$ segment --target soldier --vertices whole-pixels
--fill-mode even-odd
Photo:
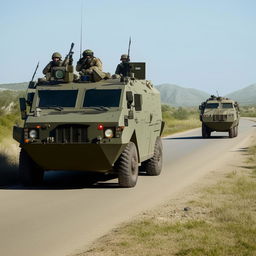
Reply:
[[[121,61],[121,63],[117,65],[116,69],[115,74],[125,76],[127,76],[127,71],[128,73],[127,66],[129,62],[129,56],[126,54],[122,54],[120,59]]]
[[[52,61],[49,62],[43,70],[43,74],[45,74],[46,76],[46,74],[51,72],[52,67],[58,66],[62,66],[62,57],[60,53],[56,52],[55,51],[52,55]]]
[[[88,49],[83,52],[83,56],[77,63],[76,67],[76,71],[80,72],[81,75],[92,75],[92,74],[94,70],[98,71],[102,71],[102,63],[100,59],[95,57],[94,58],[94,54],[92,50],[91,50]]]

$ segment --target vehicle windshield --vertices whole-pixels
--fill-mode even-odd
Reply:
[[[83,107],[87,108],[94,107],[119,107],[120,98],[121,94],[121,89],[114,89],[102,90],[90,89],[86,91],[83,104]]]
[[[225,108],[233,108],[233,104],[231,103],[222,103],[222,107]]]
[[[207,103],[205,108],[209,109],[213,109],[218,108],[219,104],[220,103]]]
[[[39,90],[38,94],[39,96],[39,103],[38,107],[43,108],[60,107],[75,107],[78,91],[79,90]]]

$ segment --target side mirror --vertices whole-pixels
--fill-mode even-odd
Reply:
[[[133,93],[131,91],[127,91],[126,93],[127,107],[130,108],[132,103],[133,103]]]
[[[25,120],[27,116],[26,109],[27,108],[26,99],[24,98],[19,98],[20,109],[21,113],[21,119],[24,120]]]
[[[202,106],[200,104],[199,106],[199,110],[202,110]]]

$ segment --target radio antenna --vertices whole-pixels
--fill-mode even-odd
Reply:
[[[83,34],[83,0],[81,0],[81,19],[80,23],[81,21],[80,28],[80,59],[82,56],[82,48]]]
[[[216,89],[217,97],[219,97],[218,89],[217,91]]]

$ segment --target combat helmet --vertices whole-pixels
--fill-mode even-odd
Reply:
[[[52,55],[52,59],[55,58],[60,58],[61,60],[62,57],[60,53],[58,52],[54,52]]]
[[[130,57],[126,54],[122,54],[120,58],[121,62],[123,60],[128,60],[129,58]]]
[[[93,56],[94,54],[94,52],[92,50],[88,49],[84,51],[83,54],[84,57],[89,56]]]

